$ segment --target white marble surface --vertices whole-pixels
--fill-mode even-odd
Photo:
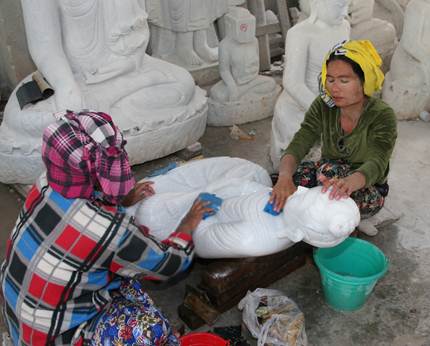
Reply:
[[[346,19],[348,0],[322,0],[311,2],[311,14],[307,19],[297,24],[288,30],[285,44],[286,50],[283,80],[283,91],[277,101],[272,122],[272,131],[270,155],[275,169],[277,169],[282,149],[286,148],[303,120],[305,112],[318,94],[318,76],[321,70],[323,60],[328,51],[336,44],[350,37],[350,26]]]
[[[189,70],[194,70],[218,62],[218,40],[214,26],[214,22],[223,16],[227,11],[229,6],[233,6],[243,4],[244,0],[167,0],[146,0],[153,38],[151,44],[153,55],[187,68]]]
[[[175,229],[200,192],[214,193],[223,200],[220,210],[214,215],[202,221],[193,235],[197,255],[204,258],[230,258],[268,255],[282,250],[301,240],[319,247],[329,247],[340,243],[353,231],[360,221],[358,208],[352,199],[328,200],[328,193],[321,193],[321,187],[309,189],[302,187],[288,199],[285,209],[280,215],[274,216],[263,211],[271,191],[271,181],[267,172],[259,166],[249,161],[237,158],[220,157],[196,161],[177,168],[164,175],[153,178],[155,194],[135,207],[129,208],[128,212],[136,216],[138,222],[147,226],[156,237],[164,240]]]
[[[430,51],[430,27],[429,23],[430,11],[430,0],[411,0],[408,5],[405,12],[405,18],[402,36],[399,44],[393,56],[390,69],[386,76],[383,88],[382,97],[395,111],[398,119],[412,119],[417,118],[422,111],[430,111],[430,65],[429,61]]]
[[[351,26],[351,39],[364,40],[370,40],[373,44],[383,60],[382,70],[387,71],[389,68],[391,59],[398,42],[395,28],[393,24],[385,20],[379,18],[375,18],[373,14],[374,10],[375,0],[351,0],[349,7],[349,19]]]
[[[20,110],[16,97],[16,89],[12,94],[4,112],[4,119],[0,129],[0,181],[7,183],[32,183],[42,167],[40,160],[41,134],[44,128],[53,121],[52,112],[68,109],[77,110],[86,108],[109,113],[123,132],[128,142],[127,148],[132,164],[140,163],[172,153],[196,141],[204,133],[207,113],[207,99],[204,91],[196,86],[190,74],[183,68],[152,57],[145,53],[149,38],[149,32],[144,0],[89,0],[84,2],[79,0],[47,0],[40,2],[22,0],[29,49],[36,66],[54,88],[55,96]]]

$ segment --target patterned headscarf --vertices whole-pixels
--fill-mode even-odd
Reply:
[[[96,187],[102,192],[102,199],[110,203],[117,204],[133,188],[135,181],[124,146],[125,142],[119,129],[114,125],[110,116],[101,112],[84,111],[77,113],[69,111],[61,115],[56,123],[52,124],[46,128],[43,135],[42,158],[47,169],[47,178],[50,186],[66,198],[78,198],[93,199]]]
[[[378,91],[381,89],[384,79],[384,75],[380,67],[382,63],[382,60],[372,43],[368,40],[353,40],[349,41],[345,41],[336,45],[330,50],[323,61],[321,74],[319,80],[320,93],[321,97],[329,107],[333,107],[335,104],[325,86],[326,82],[327,66],[327,61],[331,54],[339,55],[343,55],[355,62],[360,66],[364,74],[364,83],[363,87],[365,95],[372,96],[374,92]]]

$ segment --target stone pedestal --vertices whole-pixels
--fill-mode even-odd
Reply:
[[[272,92],[262,95],[251,93],[249,95],[245,95],[240,100],[226,103],[221,103],[209,98],[208,125],[213,126],[230,126],[236,124],[241,124],[263,119],[273,115],[274,106],[281,91],[281,87],[277,85],[273,79],[274,88]],[[271,78],[269,77],[259,76],[262,78]]]

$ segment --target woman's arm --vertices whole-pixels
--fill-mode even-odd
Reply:
[[[397,136],[397,129],[396,118],[394,112],[391,108],[387,107],[378,114],[374,122],[370,124],[368,131],[368,145],[365,159],[362,165],[348,176],[340,179],[335,178],[331,179],[324,177],[317,177],[324,184],[323,193],[332,185],[332,189],[329,196],[332,199],[337,199],[349,197],[354,192],[362,188],[373,185],[382,179],[385,175],[389,165],[389,161],[392,154]]]
[[[144,226],[139,227],[131,223],[128,226],[128,230],[121,241],[119,246],[110,264],[110,270],[118,275],[131,277],[140,274],[145,274],[145,278],[156,280],[166,280],[175,275],[183,271],[187,270],[191,263],[194,255],[194,248],[192,240],[192,232],[195,230],[202,219],[204,213],[210,213],[213,209],[207,208],[207,203],[196,199],[193,205],[176,230],[166,240],[161,241],[150,235],[149,229]]]
[[[322,125],[323,102],[318,96],[314,101],[309,109],[306,113],[300,128],[296,133],[288,147],[283,152],[279,168],[279,175],[277,183],[273,188],[272,195],[269,201],[275,204],[275,210],[280,211],[283,207],[288,197],[296,191],[296,188],[293,181],[293,176],[298,165],[303,158],[317,141],[321,139]]]
[[[283,208],[289,196],[293,194],[297,189],[294,183],[293,179],[293,175],[297,167],[296,159],[292,154],[287,154],[282,157],[279,168],[279,173],[278,180],[274,187],[273,186],[272,194],[269,200],[270,203],[274,204],[274,210],[278,212]]]

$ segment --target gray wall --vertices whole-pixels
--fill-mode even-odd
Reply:
[[[18,82],[31,72],[35,70],[35,68],[28,51],[22,14],[21,3],[19,0],[0,0],[0,95],[6,97],[11,90],[16,86]]]

